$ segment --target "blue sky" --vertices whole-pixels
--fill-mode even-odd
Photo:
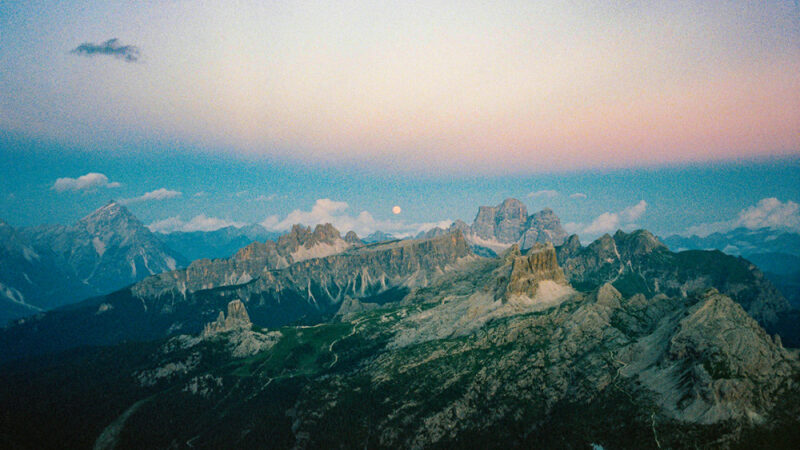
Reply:
[[[600,2],[362,1],[120,1],[33,0],[0,2],[0,162],[5,170],[0,185],[0,217],[15,225],[74,221],[112,198],[122,201],[146,223],[164,231],[257,222],[280,228],[292,220],[331,220],[362,232],[377,228],[406,233],[451,219],[472,220],[478,205],[492,205],[511,195],[525,201],[532,211],[550,205],[573,230],[590,237],[608,228],[642,226],[660,233],[678,232],[703,223],[731,222],[764,199],[777,199],[760,205],[769,220],[793,222],[799,197],[800,119],[800,7],[796,1],[635,1],[613,6]]]
[[[305,212],[299,218],[326,217],[309,213],[319,198],[348,204],[346,208],[334,203],[332,215],[343,224],[355,223],[361,232],[376,227],[402,232],[448,220],[461,219],[471,223],[479,205],[495,205],[507,197],[518,197],[533,211],[549,206],[586,239],[599,234],[581,232],[604,213],[619,214],[645,200],[646,208],[635,220],[620,220],[619,227],[642,226],[660,234],[684,231],[691,226],[734,219],[741,211],[773,196],[782,202],[800,202],[800,157],[606,170],[565,171],[524,175],[416,174],[410,171],[356,168],[325,163],[307,164],[260,157],[244,157],[199,149],[170,147],[102,148],[68,147],[57,143],[5,134],[0,141],[0,165],[11,168],[0,182],[0,217],[14,226],[74,222],[111,199],[128,202],[126,206],[147,224],[178,216],[184,223],[199,215],[239,224],[261,222],[273,215],[281,222],[293,211]],[[56,179],[68,177],[75,179],[89,173],[101,173],[120,187],[97,186],[79,190],[55,190]],[[132,200],[161,189],[181,193],[164,199]],[[362,211],[367,211],[375,221],[366,223],[356,220]],[[394,204],[403,208],[400,215],[392,214]]]

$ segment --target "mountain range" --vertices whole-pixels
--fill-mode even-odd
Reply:
[[[108,293],[157,273],[183,266],[188,263],[184,257],[168,247],[123,206],[115,202],[110,202],[72,225],[50,225],[15,229],[4,223],[0,238],[5,253],[0,256],[0,263],[6,267],[0,273],[0,283],[3,287],[0,297],[0,318],[3,322],[35,312],[70,304],[88,297]],[[18,305],[25,308],[14,308]]]
[[[690,446],[720,448],[797,448],[800,438],[800,364],[794,309],[754,263],[713,249],[674,252],[647,230],[605,235],[584,247],[576,235],[562,237],[558,218],[549,210],[530,216],[511,198],[494,208],[481,208],[472,226],[456,225],[415,238],[366,244],[350,231],[343,237],[330,223],[310,228],[297,225],[275,241],[253,242],[226,258],[197,260],[185,267],[156,274],[109,294],[19,320],[0,331],[0,444],[5,447],[186,448],[272,447],[473,448],[670,448]]]
[[[789,230],[784,230],[764,227],[757,229],[738,228],[725,232],[717,232],[704,237],[672,235],[664,239],[664,243],[676,251],[691,249],[717,249],[729,254],[745,257],[759,267],[765,275],[783,294],[796,308],[800,308],[800,234]]]
[[[279,237],[280,233],[269,231],[257,223],[242,227],[231,226],[211,231],[176,231],[168,233],[156,233],[157,237],[169,247],[185,257],[190,261],[205,258],[225,258],[229,257],[245,246],[255,241],[264,242],[270,240],[275,240]]]
[[[547,208],[528,216],[527,207],[519,200],[510,197],[496,206],[480,206],[477,214],[471,226],[460,220],[454,221],[447,230],[437,227],[419,234],[418,238],[432,237],[457,230],[461,231],[476,253],[485,256],[494,256],[507,249],[514,244],[518,244],[523,250],[529,248],[538,243],[550,242],[556,245],[560,245],[568,235],[562,227],[560,220],[551,209]]]

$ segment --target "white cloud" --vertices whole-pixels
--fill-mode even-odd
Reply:
[[[444,228],[448,227],[453,221],[447,220],[436,222],[414,223],[407,223],[402,221],[384,220],[377,220],[368,211],[363,211],[355,216],[345,213],[349,205],[345,202],[335,201],[328,199],[318,199],[309,211],[294,210],[283,219],[273,216],[268,217],[260,223],[265,228],[276,231],[284,231],[290,229],[292,225],[299,223],[308,226],[313,226],[318,224],[331,223],[343,234],[350,230],[354,231],[361,237],[380,230],[401,238],[415,235],[422,231],[428,230],[437,226]]]
[[[749,229],[769,228],[784,229],[800,232],[800,205],[792,201],[782,202],[774,197],[761,199],[756,205],[750,206],[740,211],[735,219],[709,223],[704,223],[690,227],[683,233],[687,235],[697,235],[703,237],[716,232],[725,232],[741,227]]]
[[[588,235],[592,236],[612,232],[618,229],[632,230],[639,227],[634,222],[644,214],[648,205],[646,201],[642,200],[635,205],[626,208],[618,212],[604,212],[587,225],[576,223],[566,223],[565,228],[568,232]]]
[[[529,198],[553,198],[559,195],[558,191],[552,190],[541,190],[537,191],[531,192],[526,196]]]
[[[274,194],[267,195],[261,194],[253,200],[262,202],[271,201],[278,197],[276,196],[278,195]]]
[[[187,232],[196,231],[213,231],[222,228],[233,226],[239,228],[245,226],[245,223],[212,217],[202,214],[197,215],[187,222],[182,220],[179,215],[151,223],[148,227],[153,232],[167,233],[179,231]]]
[[[133,198],[120,200],[120,203],[127,204],[145,201],[154,200],[162,200],[174,198],[182,195],[181,192],[164,188],[159,188],[159,189],[152,191],[146,193],[141,196]]]
[[[622,211],[620,213],[622,221],[627,223],[635,221],[643,215],[648,205],[646,201],[642,200],[640,202],[633,206],[626,208]]]
[[[107,176],[101,173],[95,173],[94,172],[75,178],[63,177],[56,180],[51,189],[59,192],[70,191],[78,191],[82,190],[87,191],[99,188],[116,188],[121,186],[121,184],[117,182],[110,182]]]
[[[620,215],[616,213],[606,212],[596,218],[587,226],[581,231],[583,233],[591,235],[607,233],[618,229],[620,225]]]
[[[569,198],[576,199],[586,199],[587,197],[587,195],[583,193],[574,193],[570,195]]]
[[[751,229],[766,228],[781,228],[800,229],[800,215],[799,211],[800,207],[797,203],[790,201],[784,203],[776,198],[766,198],[759,201],[756,205],[745,209],[739,213],[736,223],[736,225]]]

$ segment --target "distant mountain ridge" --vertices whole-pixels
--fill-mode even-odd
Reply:
[[[664,243],[674,250],[697,249],[716,249],[729,254],[746,256],[751,254],[780,253],[800,256],[800,234],[784,230],[768,228],[762,228],[753,230],[745,228],[737,228],[726,232],[716,232],[703,237],[695,235],[689,237],[678,235],[672,235],[663,239]]]
[[[93,290],[81,281],[66,267],[58,262],[56,255],[47,249],[34,249],[32,243],[11,226],[0,220],[0,327],[12,319],[29,315],[64,304],[66,298],[77,300],[94,294]]]
[[[436,227],[426,232],[420,233],[417,237],[429,238],[457,230],[461,231],[476,253],[485,256],[494,256],[516,244],[523,250],[530,248],[537,244],[541,244],[549,242],[555,245],[561,245],[568,234],[563,228],[557,215],[550,209],[546,208],[536,213],[528,215],[527,207],[519,200],[512,198],[508,198],[496,206],[480,206],[477,214],[472,224],[468,225],[461,220],[457,220],[446,230]]]
[[[81,281],[89,286],[97,293],[109,292],[154,274],[184,266],[189,262],[184,257],[167,246],[126,208],[118,203],[112,201],[70,226],[55,225],[24,228],[19,231],[31,241],[34,248],[52,251],[61,263],[70,269]]]
[[[143,279],[153,274],[186,266],[188,262],[182,255],[164,244],[132,214],[124,206],[112,201],[71,225],[47,225],[15,229],[4,223],[0,227],[0,267],[5,267],[0,273],[0,320],[4,323],[11,319],[76,302],[85,298],[110,292]]]
[[[268,240],[276,240],[282,233],[269,231],[257,223],[239,228],[231,226],[211,231],[196,231],[186,232],[156,233],[156,236],[170,248],[185,256],[187,260],[192,261],[204,258],[228,258],[240,249],[255,241],[264,242]]]
[[[792,304],[796,308],[800,308],[800,234],[788,230],[768,228],[753,229],[738,228],[725,232],[717,232],[704,237],[672,235],[664,239],[664,243],[674,250],[699,249],[716,249],[732,255],[741,255],[758,266]]]
[[[0,355],[0,360],[30,354],[55,351],[82,345],[109,345],[125,340],[148,340],[170,335],[178,331],[194,333],[216,317],[231,299],[238,298],[247,303],[251,320],[258,326],[281,326],[297,321],[314,324],[331,317],[352,298],[375,303],[398,300],[412,287],[423,286],[435,276],[449,270],[462,260],[473,256],[461,232],[426,240],[410,240],[364,246],[351,231],[343,239],[332,225],[324,224],[312,229],[296,225],[276,242],[254,242],[229,259],[196,260],[188,268],[157,274],[131,286],[102,297],[19,321],[0,332],[0,347],[7,346],[7,353]]]

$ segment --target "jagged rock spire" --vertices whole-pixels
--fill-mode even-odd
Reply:
[[[244,329],[249,328],[252,324],[244,304],[239,300],[234,300],[228,303],[227,310],[227,316],[221,310],[216,321],[206,324],[202,335],[205,337],[221,332],[230,331],[236,329]]]

